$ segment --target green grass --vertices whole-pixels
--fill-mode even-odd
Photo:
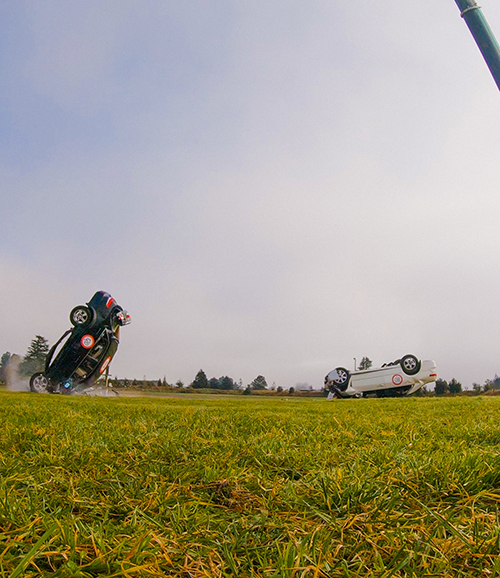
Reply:
[[[274,399],[219,397],[192,399],[95,398],[3,393],[0,397],[0,577],[61,576],[297,577],[500,576],[500,398],[365,399],[328,402],[323,399]]]

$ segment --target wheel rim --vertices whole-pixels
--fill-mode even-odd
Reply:
[[[403,364],[405,369],[409,371],[414,371],[417,365],[417,364],[416,360],[413,358],[409,358],[405,360]]]
[[[73,314],[73,319],[76,324],[85,324],[87,321],[89,317],[87,312],[83,309],[77,309]]]
[[[47,391],[48,384],[48,380],[44,375],[40,375],[36,377],[35,377],[32,382],[34,389],[38,392],[42,393]]]
[[[346,372],[342,370],[337,370],[338,376],[338,377],[335,381],[336,384],[343,385],[347,380],[348,376]]]

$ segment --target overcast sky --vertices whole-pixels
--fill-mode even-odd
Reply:
[[[440,378],[461,380],[465,387],[500,374],[500,94],[453,0],[428,3],[391,0],[376,4],[359,0],[140,1],[134,0],[39,1],[4,0],[0,5],[0,350],[24,354],[36,333],[54,343],[69,326],[69,311],[101,289],[110,292],[132,317],[110,371],[120,377],[191,381],[201,367],[209,377],[227,375],[246,384],[259,374],[285,388],[302,381],[321,388],[325,374],[338,365],[350,368],[366,354],[377,366],[409,353],[436,361]],[[482,0],[482,12],[500,39],[500,1]]]

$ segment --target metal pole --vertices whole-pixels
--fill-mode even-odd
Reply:
[[[476,42],[500,91],[500,48],[493,33],[475,0],[454,0],[461,11],[461,16],[465,21]]]

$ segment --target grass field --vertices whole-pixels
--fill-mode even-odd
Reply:
[[[0,393],[0,577],[51,576],[307,577],[500,576],[500,397],[344,400],[329,403],[323,399],[268,399],[214,396],[210,399],[96,398]]]

